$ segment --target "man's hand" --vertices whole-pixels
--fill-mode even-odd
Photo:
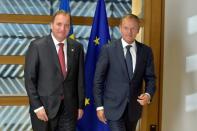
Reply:
[[[140,104],[141,105],[143,106],[149,104],[150,102],[150,97],[146,94],[141,94],[140,97],[139,95],[137,100]]]
[[[78,109],[78,120],[82,118],[83,114],[84,114],[83,109]]]
[[[97,116],[101,122],[104,122],[102,123],[107,124],[107,120],[104,113],[104,109],[100,110],[97,110]]]
[[[37,112],[36,113],[36,114],[38,118],[39,119],[46,122],[48,121],[48,117],[44,108],[42,109],[41,109]]]

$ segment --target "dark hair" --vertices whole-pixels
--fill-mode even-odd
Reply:
[[[51,23],[52,22],[53,23],[55,19],[56,16],[60,14],[62,14],[66,16],[69,16],[70,18],[70,13],[64,11],[64,10],[60,10],[56,12],[52,17]]]

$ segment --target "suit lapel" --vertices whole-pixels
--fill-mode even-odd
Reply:
[[[61,73],[63,78],[63,74],[62,74],[60,65],[57,52],[56,49],[56,48],[51,36],[48,36],[48,40],[47,38],[48,42],[49,46],[48,45],[49,49],[49,53],[51,53],[51,57],[53,57],[51,59],[53,60],[55,65],[58,69],[60,73],[60,75]]]
[[[70,72],[73,59],[75,50],[74,47],[74,46],[68,37],[67,42],[67,77],[69,73]]]
[[[136,53],[136,64],[133,76],[134,78],[136,74],[140,68],[140,61],[142,60],[143,50],[139,42],[136,41],[137,52]]]
[[[128,79],[129,81],[129,76],[127,70],[126,64],[125,60],[124,53],[121,40],[120,39],[115,43],[116,45],[117,51],[116,55],[117,53],[117,57],[120,62],[123,72]]]

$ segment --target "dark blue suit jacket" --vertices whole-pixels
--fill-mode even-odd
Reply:
[[[136,55],[136,65],[134,73],[132,80],[129,79],[129,77],[125,61],[124,53],[121,40],[119,39],[113,43],[105,45],[101,50],[99,58],[96,66],[96,70],[94,80],[94,96],[96,107],[104,106],[104,111],[107,119],[112,120],[117,120],[121,117],[124,112],[127,105],[129,105],[130,109],[130,116],[129,116],[131,120],[137,120],[141,117],[142,107],[137,101],[137,99],[140,94],[144,92],[143,89],[143,79],[145,82],[145,92],[149,93],[153,97],[155,90],[155,78],[154,67],[153,56],[151,48],[143,44],[136,41],[137,50]]]

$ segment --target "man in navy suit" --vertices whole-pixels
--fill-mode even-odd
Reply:
[[[30,113],[33,131],[76,131],[76,121],[82,117],[83,113],[85,95],[84,92],[84,54],[82,45],[76,41],[67,38],[70,28],[70,14],[63,11],[59,11],[52,17],[51,28],[52,31],[50,35],[41,38],[33,41],[30,45],[26,55],[25,68],[25,86],[29,97],[30,109]]]
[[[98,119],[104,123],[108,123],[111,131],[135,131],[137,123],[140,117],[141,117],[142,107],[143,106],[148,104],[153,96],[155,91],[155,79],[153,56],[151,48],[135,40],[140,28],[140,21],[138,17],[132,14],[128,14],[122,18],[119,26],[122,38],[110,44],[106,44],[102,49],[100,53],[96,67],[95,75],[94,80],[94,96]],[[143,81],[145,81],[145,91],[143,91]]]

